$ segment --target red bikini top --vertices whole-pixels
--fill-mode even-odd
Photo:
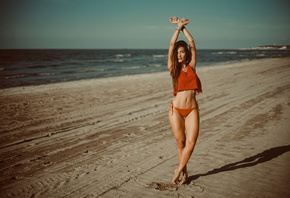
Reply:
[[[173,87],[173,95],[175,96],[179,91],[188,90],[197,90],[198,93],[202,93],[201,82],[199,78],[195,72],[189,64],[187,67],[187,72],[184,72],[182,69],[178,78],[178,88],[177,92]]]

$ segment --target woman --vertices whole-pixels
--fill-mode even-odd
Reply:
[[[199,111],[197,102],[195,97],[197,92],[202,94],[201,84],[199,79],[195,72],[196,60],[196,51],[193,37],[184,26],[188,24],[189,20],[184,18],[180,20],[176,17],[171,17],[170,22],[178,25],[171,39],[168,54],[168,68],[172,77],[173,89],[174,98],[169,110],[169,120],[176,140],[178,151],[179,165],[175,172],[172,182],[174,184],[178,183],[185,184],[188,177],[187,167],[186,165],[193,151],[199,132]],[[180,41],[176,42],[180,31],[183,31],[184,35],[189,43],[189,50],[186,41]],[[179,182],[180,173],[183,172],[183,179]]]

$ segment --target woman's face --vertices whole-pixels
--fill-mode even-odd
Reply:
[[[185,63],[186,61],[186,53],[184,47],[180,46],[181,47],[178,47],[177,51],[177,55],[178,63]]]

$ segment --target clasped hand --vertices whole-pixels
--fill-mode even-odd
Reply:
[[[183,26],[188,24],[189,23],[189,19],[183,18],[181,19],[183,20],[179,20],[178,17],[174,16],[176,17],[171,17],[170,20],[171,23],[176,24],[180,27],[184,27]]]

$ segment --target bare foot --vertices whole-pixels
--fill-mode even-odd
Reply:
[[[183,177],[181,181],[180,180],[180,184],[185,184],[187,181],[188,177],[188,173],[187,172],[183,172]]]
[[[179,183],[179,179],[180,173],[178,173],[178,169],[175,169],[175,173],[174,177],[172,181],[172,184],[178,184]]]

